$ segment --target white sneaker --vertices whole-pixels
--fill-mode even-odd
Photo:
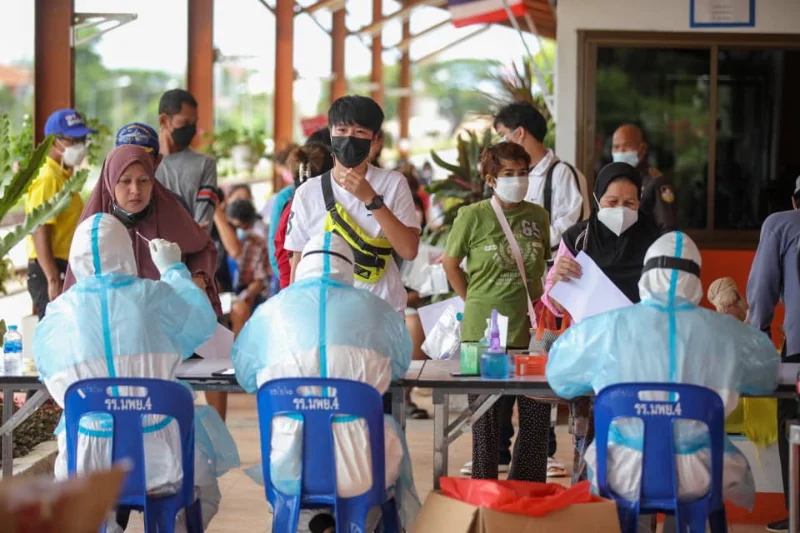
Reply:
[[[473,462],[469,461],[461,468],[460,473],[463,475],[472,475]],[[508,473],[510,469],[510,465],[506,464],[498,464],[498,473]]]

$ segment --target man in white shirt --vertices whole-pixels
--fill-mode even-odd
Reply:
[[[378,139],[384,116],[380,106],[372,99],[360,96],[345,96],[335,101],[329,110],[328,121],[331,132],[331,144],[335,162],[332,173],[309,179],[296,193],[292,204],[285,245],[286,249],[292,251],[292,280],[303,249],[311,238],[326,231],[333,231],[343,236],[350,244],[356,258],[355,286],[369,291],[385,300],[398,311],[404,311],[407,301],[407,296],[394,255],[404,260],[413,260],[417,255],[420,238],[420,227],[411,191],[404,176],[395,171],[374,167],[368,162],[371,149]],[[325,183],[330,184],[331,202],[326,202]],[[359,256],[373,261],[360,260]]]
[[[524,102],[515,102],[504,107],[496,115],[494,125],[497,131],[506,141],[514,142],[523,146],[531,158],[530,181],[526,200],[544,207],[550,214],[550,242],[554,252],[558,249],[562,233],[577,222],[588,217],[590,213],[588,190],[585,177],[570,164],[560,160],[553,151],[546,148],[543,143],[547,132],[547,122],[544,116],[531,104]]]

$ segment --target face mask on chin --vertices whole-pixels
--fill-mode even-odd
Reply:
[[[331,136],[331,146],[333,154],[338,162],[346,168],[355,168],[365,161],[370,156],[371,140],[352,136]]]
[[[176,146],[182,149],[187,148],[191,143],[197,132],[197,126],[194,124],[188,124],[182,127],[174,129],[171,133],[171,137]]]
[[[500,200],[506,203],[518,203],[524,200],[528,190],[529,180],[528,176],[515,176],[513,177],[500,177],[496,178],[494,190]]]
[[[637,167],[640,161],[640,159],[637,151],[626,151],[624,152],[613,152],[612,155],[613,162],[621,162],[626,163],[634,167]]]
[[[240,228],[236,228],[236,235],[238,240],[241,241],[247,240],[246,239],[248,235],[248,231],[246,229]]]
[[[136,213],[131,213],[118,206],[115,201],[112,206],[113,214],[116,218],[122,222],[125,227],[129,229],[134,227],[141,221],[147,218],[152,211],[152,203],[150,203],[142,210]]]
[[[619,236],[626,231],[638,221],[638,212],[622,206],[611,208],[607,207],[598,209],[598,220],[616,235]]]

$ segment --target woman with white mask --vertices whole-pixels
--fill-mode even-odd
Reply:
[[[594,188],[594,205],[590,218],[574,225],[564,233],[553,267],[548,273],[542,302],[558,317],[563,316],[564,310],[559,303],[549,296],[549,291],[555,282],[581,278],[581,268],[574,258],[582,251],[588,255],[614,284],[634,303],[640,302],[638,283],[641,276],[647,250],[660,236],[661,231],[651,218],[639,212],[642,183],[640,175],[635,168],[625,162],[614,162],[603,167],[597,175]],[[580,454],[593,439],[593,420],[591,410],[591,402],[587,399],[580,399],[572,405],[575,457],[573,479],[584,476]]]
[[[506,142],[487,147],[480,158],[480,174],[494,191],[492,198],[461,208],[449,234],[442,262],[452,287],[465,303],[461,330],[462,342],[479,342],[483,337],[492,309],[509,318],[507,341],[507,349],[528,349],[530,337],[532,303],[543,295],[542,277],[551,254],[549,216],[543,207],[524,201],[528,188],[530,159],[522,145]],[[472,475],[476,479],[497,479],[499,466],[507,468],[510,459],[509,479],[542,482],[546,481],[550,419],[550,405],[525,397],[519,397],[519,433],[512,457],[501,457],[499,444],[502,400],[494,404],[474,425]],[[462,271],[459,265],[466,258],[466,272]]]

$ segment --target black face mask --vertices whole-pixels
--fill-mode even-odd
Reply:
[[[126,228],[130,229],[136,226],[138,222],[144,220],[149,216],[153,209],[152,207],[152,203],[150,203],[141,211],[137,213],[130,213],[120,207],[115,203],[112,204],[113,211],[113,215],[121,221]]]
[[[371,144],[371,140],[350,136],[331,136],[331,142],[332,152],[338,162],[347,168],[355,168],[367,159],[369,155]]]
[[[174,129],[171,133],[172,140],[179,148],[184,149],[190,145],[197,132],[197,126],[193,124],[188,124],[183,127]]]

